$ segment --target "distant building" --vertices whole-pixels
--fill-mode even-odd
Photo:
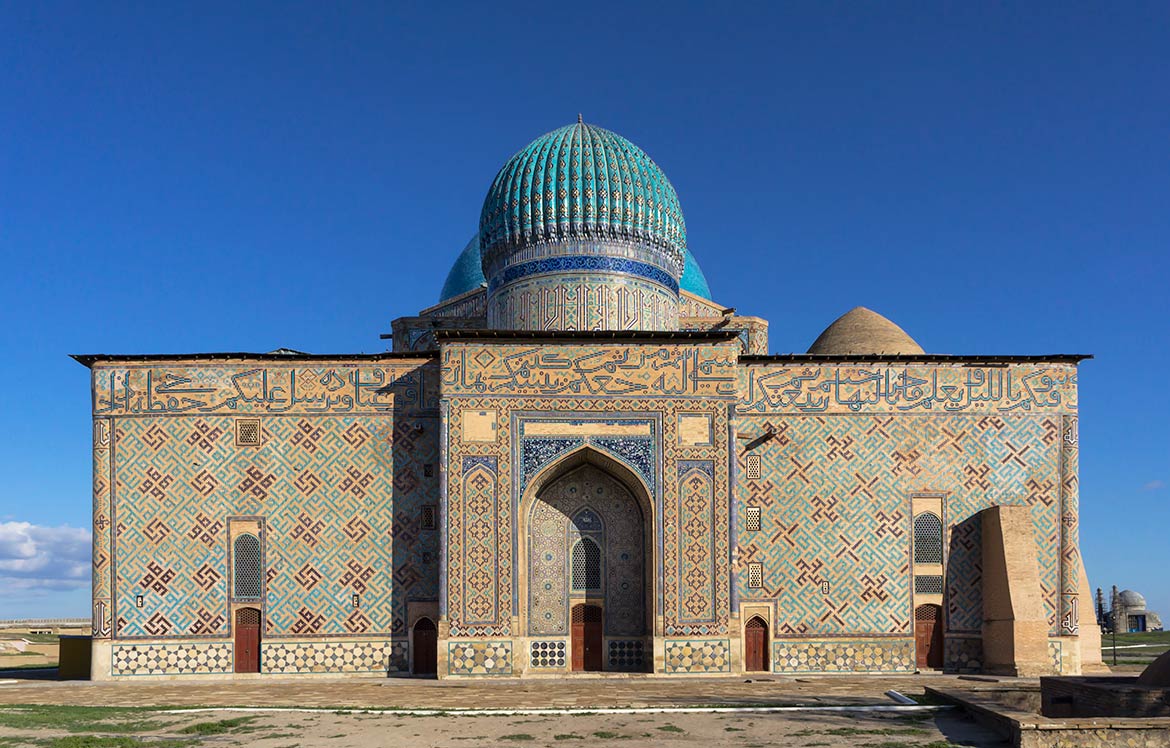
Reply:
[[[1132,590],[1117,591],[1117,586],[1112,587],[1111,609],[1106,616],[1105,626],[1111,631],[1118,633],[1137,633],[1149,631],[1161,631],[1163,627],[1160,616],[1156,613],[1147,609],[1147,604],[1144,596]]]
[[[476,237],[456,260],[437,305],[392,322],[393,351],[375,354],[231,353],[78,356],[93,371],[93,678],[137,682],[139,677],[423,673],[444,677],[535,676],[594,670],[663,674],[980,671],[1028,675],[1078,672],[1100,654],[1092,602],[1078,547],[1077,355],[952,355],[927,353],[891,320],[859,307],[832,323],[805,353],[769,355],[768,322],[715,301],[690,248],[677,195],[663,172],[641,149],[615,133],[579,121],[537,139],[503,165],[484,200]],[[801,272],[799,253],[748,260],[724,245],[707,255],[744,273],[771,277],[779,306],[790,284],[833,284]],[[774,220],[767,196],[746,195],[735,223]],[[967,266],[942,251],[936,281],[960,287]],[[810,337],[783,316],[779,331],[785,347]],[[981,325],[978,300],[971,299],[969,325]],[[871,263],[898,263],[897,256],[875,252]],[[311,297],[302,302],[325,306],[345,300]],[[866,274],[861,263],[840,273]]]

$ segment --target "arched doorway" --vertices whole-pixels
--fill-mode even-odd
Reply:
[[[941,606],[933,604],[919,605],[915,610],[915,627],[916,667],[921,668],[940,669],[943,664],[943,631]]]
[[[744,635],[744,658],[746,671],[768,671],[768,627],[766,622],[758,616],[754,616],[745,624]]]
[[[526,521],[523,552],[528,572],[524,581],[522,621],[528,635],[536,637],[568,637],[573,670],[641,670],[649,664],[639,653],[651,651],[645,638],[652,628],[651,544],[647,516],[649,498],[635,493],[641,484],[631,485],[620,477],[621,469],[610,470],[593,463],[594,456],[579,453],[534,486],[522,514]],[[607,658],[606,645],[614,649]]]
[[[437,671],[437,631],[435,623],[426,617],[418,619],[413,628],[412,647],[412,672],[417,675],[434,675]]]
[[[234,673],[260,673],[260,659],[261,613],[259,609],[249,607],[236,610],[234,637]]]
[[[602,614],[601,608],[594,605],[578,604],[573,607],[571,615],[571,659],[573,671],[601,671],[603,667],[603,656],[604,636]]]

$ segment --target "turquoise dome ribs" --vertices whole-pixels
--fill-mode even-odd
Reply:
[[[497,174],[484,201],[480,219],[480,234],[485,276],[489,276],[497,256],[517,247],[551,241],[612,241],[633,242],[658,249],[672,261],[681,275],[686,247],[685,224],[676,192],[662,171],[645,152],[621,136],[600,127],[579,121],[541,136],[510,158]]]
[[[486,285],[486,279],[482,270],[478,232],[471,239],[459,255],[448,274],[441,291],[439,301],[442,302]]]

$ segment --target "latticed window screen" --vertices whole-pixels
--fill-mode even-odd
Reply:
[[[920,594],[943,594],[943,577],[940,575],[916,575],[914,578],[914,592]]]
[[[941,609],[938,605],[929,604],[920,606],[915,610],[915,621],[938,621],[941,617]]]
[[[590,590],[601,589],[601,556],[599,546],[589,538],[584,538],[574,545],[572,553],[572,588],[578,590]]]
[[[259,419],[237,419],[235,423],[236,427],[236,442],[237,446],[260,446],[261,442],[261,432]]]
[[[761,528],[761,507],[748,506],[745,510],[745,520],[744,527],[745,531],[759,531]]]
[[[238,598],[259,598],[261,594],[261,578],[260,547],[259,540],[255,535],[243,534],[236,538],[234,542],[234,596]]]
[[[913,524],[914,536],[914,563],[941,564],[943,560],[943,536],[941,519],[933,513],[927,512],[915,516]]]
[[[752,562],[748,564],[748,588],[762,588],[763,576],[763,568],[762,563],[756,562]]]
[[[761,473],[761,455],[748,455],[746,459],[746,478],[750,480],[759,480]]]
[[[430,504],[422,506],[421,529],[426,530],[434,530],[436,526],[436,519],[435,506]]]
[[[238,611],[236,620],[238,625],[259,625],[260,621],[260,611],[254,608],[243,608]]]

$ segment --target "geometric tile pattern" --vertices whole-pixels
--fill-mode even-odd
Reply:
[[[562,640],[540,640],[530,642],[530,667],[535,669],[544,668],[563,669],[566,665],[566,642]]]
[[[625,273],[584,272],[565,272],[533,278],[524,278],[495,289],[488,289],[487,326],[498,329],[545,329],[568,330],[611,329],[633,330],[670,329],[678,325],[677,292],[662,284],[634,276],[627,267]]]
[[[665,645],[665,670],[669,673],[707,673],[730,672],[731,663],[730,644],[725,638],[718,640],[666,640]]]
[[[330,672],[350,673],[363,672],[394,672],[406,670],[407,644],[403,641],[373,641],[359,642],[316,641],[312,642],[266,642],[262,644],[262,673],[297,673]]]
[[[1036,526],[1040,580],[1049,623],[1055,633],[1060,559],[1060,481],[1059,416],[1036,414],[941,414],[786,415],[741,418],[737,431],[743,435],[771,430],[774,437],[749,450],[762,458],[760,479],[745,479],[743,448],[738,496],[741,513],[746,505],[762,506],[761,532],[740,535],[739,594],[746,599],[749,563],[764,563],[764,596],[775,599],[784,613],[777,636],[885,634],[911,634],[909,495],[926,491],[945,494],[951,564],[947,576],[954,593],[947,599],[952,630],[978,631],[982,617],[978,526],[968,520],[981,509],[1000,504],[1028,505]]]
[[[111,543],[113,515],[111,506],[112,488],[112,463],[111,459],[112,419],[96,417],[93,421],[93,488],[92,611],[92,634],[95,639],[108,639],[113,635],[112,581],[111,577],[114,566]]]
[[[1048,642],[1048,652],[1050,664],[1054,674],[1060,674],[1062,671],[1062,663],[1063,641],[1050,639]]]
[[[186,675],[231,673],[233,669],[233,645],[229,642],[201,643],[112,645],[112,675],[119,676],[152,675]]]
[[[645,657],[646,651],[645,642],[639,639],[633,640],[608,640],[607,670],[619,672],[641,672],[645,670],[646,664]]]
[[[903,639],[871,639],[854,641],[808,641],[778,640],[773,643],[773,671],[787,673],[826,672],[901,672],[914,670],[914,641]]]
[[[448,642],[448,671],[450,675],[510,675],[512,671],[512,641],[476,641],[474,642]]]
[[[95,544],[99,547],[109,538],[114,579],[109,601],[115,638],[155,637],[212,638],[229,636],[227,517],[265,517],[265,596],[263,600],[266,635],[339,636],[404,634],[406,599],[438,599],[439,533],[421,528],[421,506],[438,503],[438,414],[427,409],[437,388],[433,377],[429,387],[417,362],[393,366],[332,367],[315,363],[312,367],[254,367],[224,364],[95,368],[99,404],[118,417],[94,421],[112,424],[114,527],[103,537],[107,516],[95,517]],[[235,445],[236,414],[260,413],[260,446]],[[154,416],[147,409],[147,393],[174,413]],[[95,470],[95,503],[104,490],[104,473]],[[204,408],[191,408],[189,400],[206,403]]]
[[[956,637],[946,636],[944,647],[944,670],[948,672],[978,672],[982,671],[983,655],[982,637]]]

